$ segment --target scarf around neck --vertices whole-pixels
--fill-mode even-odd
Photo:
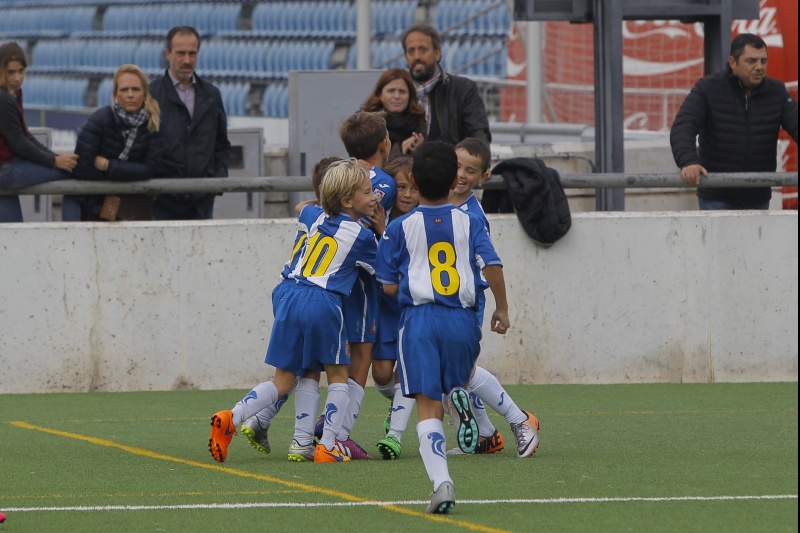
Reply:
[[[429,133],[431,121],[431,108],[429,100],[429,95],[435,88],[442,79],[442,72],[438,62],[431,78],[425,82],[417,85],[417,95],[420,103],[423,107],[425,111],[425,118],[427,127],[426,136]]]
[[[133,114],[126,111],[115,101],[113,105],[113,109],[115,113],[121,120],[126,129],[123,129],[122,133],[125,138],[125,147],[118,157],[119,160],[127,160],[137,135],[138,128],[149,120],[149,115],[143,108],[138,112]]]
[[[404,141],[410,137],[416,132],[421,132],[421,117],[407,112],[407,111],[397,115],[386,113],[385,118],[390,140],[393,146]]]

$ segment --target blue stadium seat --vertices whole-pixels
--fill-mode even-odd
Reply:
[[[110,105],[113,98],[113,78],[104,78],[98,86],[97,91],[97,106],[100,107]]]
[[[134,54],[134,63],[149,75],[158,75],[163,73],[164,69],[164,44],[160,41],[141,41],[136,48]]]

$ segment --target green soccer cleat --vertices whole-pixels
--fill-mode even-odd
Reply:
[[[271,448],[268,439],[268,429],[262,428],[256,416],[254,416],[247,419],[240,427],[240,432],[246,436],[250,445],[258,451],[265,454],[270,454]]]
[[[383,439],[382,439],[377,443],[377,447],[384,460],[394,460],[398,459],[401,453],[402,446],[401,443],[395,435],[388,435]]]
[[[458,446],[463,453],[468,454],[474,453],[477,447],[479,438],[479,429],[476,422],[471,408],[471,404],[468,393],[462,388],[457,387],[452,390],[449,396],[449,404],[450,410],[455,426]]]
[[[391,428],[391,418],[393,411],[392,406],[393,408],[393,403],[390,403],[389,408],[389,410],[385,418],[383,423],[384,435],[387,435],[389,431]]]

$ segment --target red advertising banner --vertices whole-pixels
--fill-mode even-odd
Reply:
[[[624,128],[633,130],[668,131],[678,109],[696,80],[703,75],[703,24],[684,24],[678,21],[623,21]],[[543,67],[545,83],[544,122],[594,125],[593,30],[592,24],[572,24],[565,22],[546,22],[543,28]],[[760,0],[760,16],[758,20],[736,20],[732,26],[732,33],[756,33],[766,41],[769,51],[768,75],[786,82],[791,93],[797,98],[798,60],[798,0]],[[500,97],[500,114],[503,121],[525,122],[525,88],[511,87],[502,89]],[[525,80],[525,47],[514,24],[509,42],[508,79]],[[784,135],[781,143],[779,169],[797,171],[797,146]],[[796,192],[792,201],[797,208]]]

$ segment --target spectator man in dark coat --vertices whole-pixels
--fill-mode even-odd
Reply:
[[[441,37],[436,29],[426,24],[414,24],[405,30],[402,37],[402,43],[410,74],[416,85],[419,99],[425,110],[428,129],[426,140],[440,140],[453,145],[468,137],[473,137],[490,144],[491,138],[485,105],[478,92],[476,84],[468,78],[447,73],[440,64],[442,54],[441,45]]]
[[[402,44],[409,71],[416,85],[418,98],[424,109],[428,131],[425,140],[439,140],[455,145],[469,136],[491,144],[491,137],[485,105],[474,82],[468,78],[448,73],[444,69],[440,63],[442,55],[441,37],[436,29],[427,24],[417,23],[408,27],[402,35]],[[483,192],[482,203],[487,212],[498,212],[497,205],[508,195],[503,191],[487,190]]]
[[[691,185],[698,185],[707,172],[775,172],[777,165],[777,144],[781,127],[798,143],[798,103],[787,92],[784,82],[767,77],[767,47],[762,38],[752,34],[740,34],[732,42],[728,65],[723,72],[701,78],[683,103],[671,128],[670,140],[674,158],[684,180]],[[698,188],[697,192],[700,210],[753,209],[768,209],[772,190],[768,187],[754,188]]]
[[[227,160],[230,144],[227,135],[227,118],[218,88],[196,75],[195,70],[200,44],[200,37],[196,30],[189,26],[177,26],[168,31],[165,54],[169,65],[165,75],[150,82],[151,95],[159,102],[161,110],[161,129],[167,141],[163,172],[164,176],[194,178],[228,176]],[[192,220],[213,218],[214,194],[168,194],[158,196],[153,209],[155,220]]]

